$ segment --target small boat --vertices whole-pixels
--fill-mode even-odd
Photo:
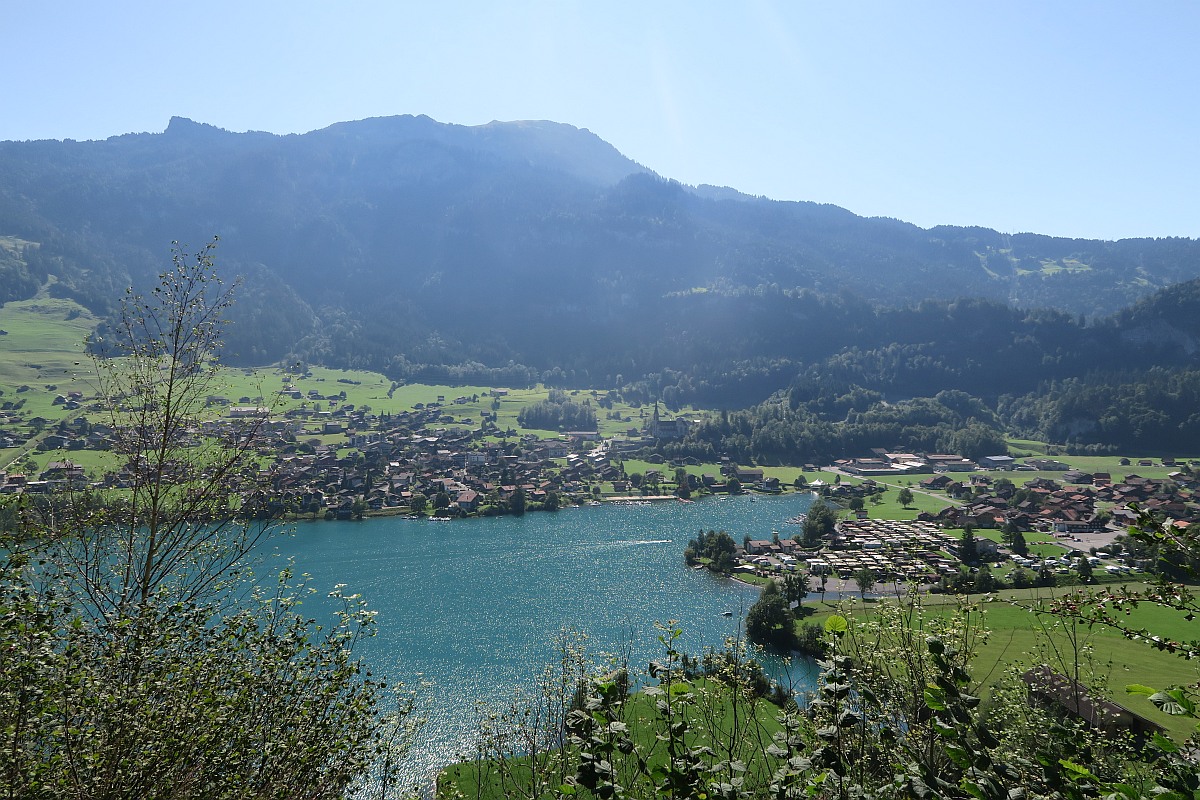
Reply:
[[[722,612],[722,616],[725,617],[732,617],[733,613],[732,611],[726,611]]]

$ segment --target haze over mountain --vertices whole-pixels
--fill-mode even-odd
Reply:
[[[196,249],[218,234],[220,271],[243,279],[230,338],[232,359],[255,364],[287,357],[377,369],[399,379],[526,381],[608,385],[646,380],[646,393],[730,405],[758,401],[812,367],[839,373],[860,386],[908,396],[954,387],[993,399],[1126,357],[1142,363],[1190,364],[1198,339],[1168,298],[1145,300],[1156,291],[1200,276],[1200,242],[1189,239],[1074,240],[1030,233],[1008,235],[984,228],[920,227],[892,219],[863,218],[837,206],[749,197],[729,188],[683,186],[632,162],[591,132],[555,122],[509,122],[467,127],[406,115],[342,123],[301,135],[230,132],[176,117],[162,134],[132,134],[101,141],[0,142],[0,235],[21,240],[0,263],[0,300],[28,297],[52,275],[53,289],[104,314],[129,284],[144,287],[166,262],[173,239]],[[1143,304],[1110,319],[1101,319],[1141,299]]]

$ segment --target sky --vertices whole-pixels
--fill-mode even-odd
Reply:
[[[778,199],[832,203],[864,216],[894,217],[925,227],[948,224],[1086,238],[1200,236],[1200,2],[1174,2],[875,2],[675,1],[310,2],[306,0],[207,0],[193,3],[0,0],[0,140],[99,139],[131,132],[162,132],[173,115],[234,131],[307,132],[343,120],[422,113],[442,122],[476,126],[494,120],[547,119],[589,129],[626,155],[663,176],[688,184],[711,184]]]

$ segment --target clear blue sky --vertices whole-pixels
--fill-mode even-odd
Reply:
[[[897,217],[927,227],[942,223],[1109,239],[1137,236],[1200,236],[1200,3],[1192,2],[702,2],[328,2],[245,0],[123,2],[4,0],[0,5],[0,139],[96,139],[129,132],[162,131],[173,114],[236,131],[305,132],[340,121],[395,114],[425,114],[439,121],[473,125],[495,120],[549,119],[589,129],[635,160],[682,183],[728,185],[753,195],[834,203],[862,215]]]

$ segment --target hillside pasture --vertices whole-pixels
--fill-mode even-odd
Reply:
[[[86,378],[93,370],[84,345],[85,338],[96,326],[99,319],[73,301],[53,298],[43,293],[34,299],[7,302],[0,309],[0,363],[0,387],[6,400],[24,399],[28,410],[36,415],[52,411],[50,404],[55,394],[77,389],[90,394]],[[30,389],[16,397],[16,389],[27,385]]]

